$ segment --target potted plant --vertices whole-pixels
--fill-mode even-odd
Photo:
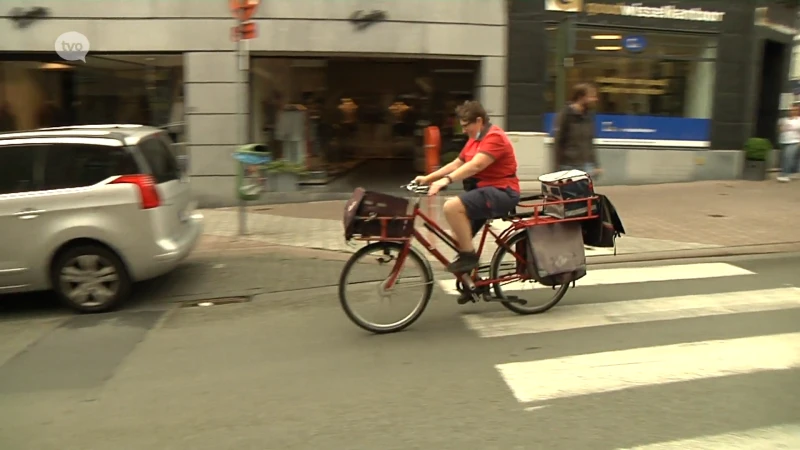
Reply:
[[[743,175],[743,179],[751,181],[762,181],[766,179],[768,154],[772,151],[772,145],[767,139],[761,138],[751,138],[746,141],[744,148],[745,156]]]
[[[302,176],[307,173],[304,166],[291,162],[285,159],[278,159],[265,165],[267,176],[267,184],[269,192],[293,192],[299,190],[299,182]]]

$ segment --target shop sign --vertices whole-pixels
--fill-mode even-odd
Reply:
[[[634,35],[625,37],[622,42],[624,48],[630,52],[637,53],[642,52],[646,48],[647,42],[644,36],[638,35]]]
[[[672,117],[637,115],[599,114],[595,116],[595,139],[609,143],[616,141],[629,144],[636,143],[643,145],[663,145],[697,147],[707,146],[710,135],[710,119]],[[547,113],[544,120],[545,129],[552,137],[555,113]]]
[[[16,28],[23,29],[28,27],[35,22],[48,17],[49,15],[49,9],[44,7],[37,7],[27,8],[15,7],[9,13],[9,19],[14,23]]]
[[[723,22],[725,12],[705,10],[699,7],[691,8],[680,8],[673,5],[655,6],[646,6],[642,3],[626,3],[622,2],[610,3],[597,3],[593,2],[584,4],[583,0],[546,0],[545,10],[577,13],[584,12],[589,15],[610,15],[660,19],[711,22]]]
[[[354,27],[356,31],[361,31],[377,23],[387,20],[388,16],[387,12],[382,10],[373,10],[369,12],[366,12],[362,10],[358,10],[350,14],[349,21]]]
[[[585,10],[588,15],[614,15],[647,18],[712,22],[722,22],[725,14],[725,12],[709,11],[698,8],[683,9],[672,5],[660,6],[645,6],[641,3],[633,3],[629,4],[621,3],[610,4],[604,3],[586,3]]]

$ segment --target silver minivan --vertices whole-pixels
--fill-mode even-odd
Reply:
[[[190,254],[202,233],[203,216],[196,211],[188,179],[171,150],[171,143],[164,130],[138,125],[94,125],[54,128],[0,134],[0,293],[15,293],[53,289],[67,305],[80,312],[103,312],[117,307],[129,297],[132,283],[165,274],[173,269]]]

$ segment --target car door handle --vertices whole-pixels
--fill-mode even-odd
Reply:
[[[36,210],[30,208],[19,211],[13,215],[23,220],[28,220],[33,219],[46,212],[47,211],[41,210]]]

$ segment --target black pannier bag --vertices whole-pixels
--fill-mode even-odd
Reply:
[[[413,222],[402,218],[409,216],[408,211],[409,203],[407,199],[377,192],[367,191],[360,187],[355,189],[352,196],[345,205],[343,224],[345,233],[345,239],[351,239],[355,234],[364,237],[380,237],[382,227],[380,217],[388,217],[399,218],[387,222],[386,238],[399,238],[408,237],[413,231]]]
[[[586,259],[581,226],[576,221],[533,226],[526,229],[528,239],[519,243],[515,250],[526,262],[525,267],[518,267],[518,273],[526,274],[542,285],[549,286],[558,286],[578,280],[586,275]]]
[[[589,214],[589,203],[588,199],[594,196],[593,182],[587,173],[579,170],[568,170],[545,174],[539,177],[544,198],[546,202],[586,199],[587,200],[553,205],[545,205],[542,210],[542,214],[561,219],[588,216],[597,213],[597,205],[592,204],[592,214]]]
[[[468,192],[477,189],[478,187],[479,180],[477,178],[473,177],[467,177],[469,178],[465,178],[462,182],[462,187],[465,192]]]
[[[585,220],[580,222],[583,232],[583,240],[585,245],[593,247],[606,248],[614,248],[616,253],[616,238],[626,233],[624,227],[614,206],[606,196],[602,195],[597,195],[598,199],[597,201],[599,208],[599,216],[594,219]]]

